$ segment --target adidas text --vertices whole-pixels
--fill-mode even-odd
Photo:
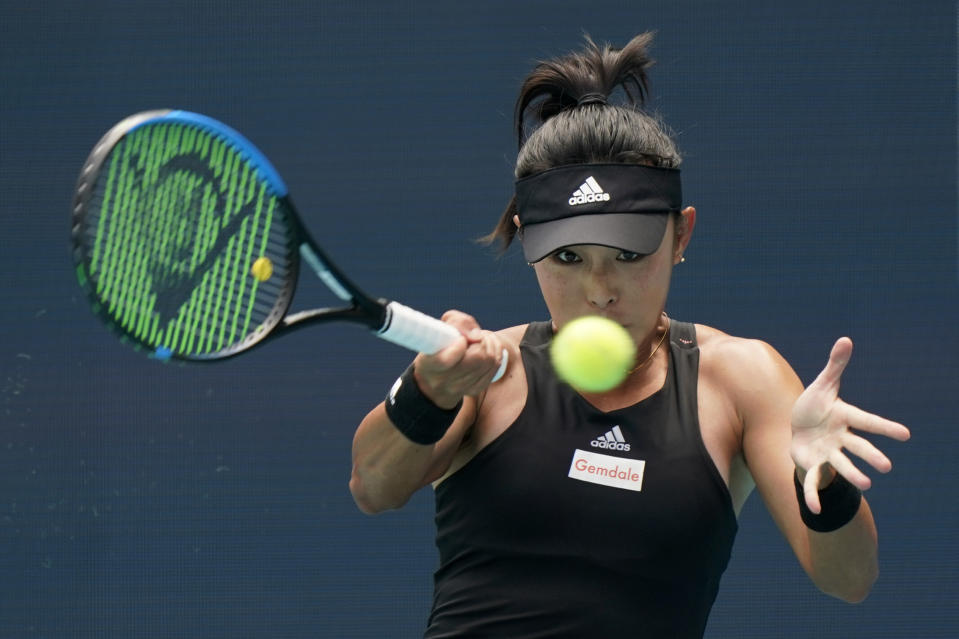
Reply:
[[[625,452],[630,451],[630,444],[626,442],[625,438],[619,425],[615,425],[605,434],[597,437],[590,442],[590,445],[595,448],[601,448],[611,450],[623,451]]]
[[[610,194],[603,192],[605,193],[593,193],[585,195],[578,195],[569,198],[568,203],[572,206],[593,202],[608,201],[610,200]]]
[[[630,444],[621,442],[610,442],[605,440],[595,439],[590,442],[591,447],[622,451],[626,452],[630,450]]]
[[[568,201],[570,206],[574,206],[588,203],[609,201],[611,198],[598,183],[593,176],[590,176],[572,194]]]

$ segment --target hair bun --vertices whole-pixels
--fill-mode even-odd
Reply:
[[[516,105],[515,118],[519,146],[523,144],[529,134],[558,113],[587,104],[608,104],[608,98],[617,87],[622,87],[629,105],[640,106],[644,103],[647,92],[647,79],[646,70],[654,63],[646,51],[654,36],[651,31],[636,36],[622,48],[616,48],[607,43],[599,47],[590,37],[586,36],[586,45],[581,51],[538,63],[522,85]]]

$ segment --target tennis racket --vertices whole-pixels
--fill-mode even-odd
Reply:
[[[156,110],[134,114],[112,127],[93,149],[81,171],[73,204],[72,244],[77,277],[98,317],[125,340],[158,360],[211,361],[232,357],[273,338],[311,324],[342,320],[367,326],[378,337],[417,352],[433,354],[459,338],[459,332],[450,325],[398,303],[370,297],[345,276],[308,233],[292,203],[283,180],[265,156],[238,132],[207,116],[180,110]],[[344,305],[289,313],[302,261],[306,263]],[[506,370],[506,350],[495,380]]]

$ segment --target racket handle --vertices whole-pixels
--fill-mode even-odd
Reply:
[[[460,332],[449,324],[394,301],[387,303],[387,316],[383,327],[376,334],[380,338],[411,350],[428,354],[433,354],[457,340],[460,336]],[[492,382],[499,380],[505,372],[508,362],[508,352],[503,348],[501,364]]]

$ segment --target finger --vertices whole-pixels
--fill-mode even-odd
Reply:
[[[838,389],[841,376],[845,369],[851,357],[853,344],[851,340],[847,337],[841,337],[835,343],[830,352],[829,359],[825,367],[814,381],[812,385],[820,385]]]
[[[488,383],[492,383],[500,380],[503,376],[509,364],[509,356],[505,345],[500,337],[496,334],[491,333],[490,336],[489,346],[494,363],[492,374]]]
[[[471,344],[468,348],[462,381],[463,386],[467,389],[466,393],[475,395],[483,390],[489,385],[501,362],[502,350],[499,340],[494,334],[484,331],[479,342]]]
[[[842,417],[848,427],[858,430],[888,437],[901,441],[909,440],[911,434],[908,428],[901,424],[867,412],[855,406],[842,402],[843,412]]]
[[[830,456],[829,461],[836,471],[861,490],[866,490],[871,486],[871,482],[870,478],[857,468],[849,459],[845,454],[838,450]]]
[[[497,369],[501,355],[501,350],[499,346],[499,341],[494,334],[487,331],[481,331],[480,339],[477,342],[470,345],[470,352],[473,354],[477,361],[474,378],[477,381],[484,381],[488,383],[493,374]]]
[[[444,373],[456,367],[465,357],[467,352],[468,346],[466,339],[457,339],[432,355],[421,353],[416,356],[414,367],[419,373],[426,374]]]
[[[806,502],[807,508],[813,513],[818,515],[821,511],[821,507],[818,495],[818,485],[820,478],[821,471],[819,465],[808,470],[804,479],[803,484],[804,497]]]
[[[476,329],[480,329],[480,326],[474,317],[461,311],[452,309],[445,312],[441,317],[442,321],[456,327],[468,340],[471,333]],[[470,341],[479,341],[478,334],[476,339]]]
[[[862,459],[872,467],[882,473],[888,473],[892,468],[892,463],[886,455],[870,442],[864,438],[851,434],[847,434],[843,439],[843,448],[848,452]]]
[[[496,334],[488,332],[485,332],[483,342],[487,355],[491,358],[494,363],[494,370],[500,366],[503,354],[503,349],[502,342]]]

